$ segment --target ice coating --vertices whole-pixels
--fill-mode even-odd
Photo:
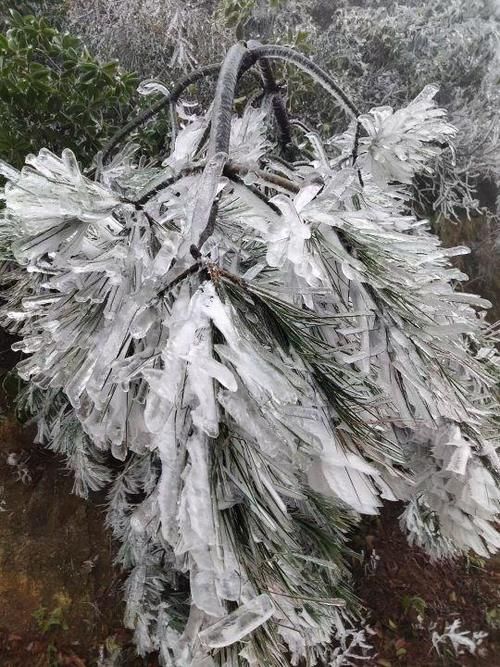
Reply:
[[[208,647],[213,649],[222,648],[230,645],[241,640],[271,618],[274,612],[274,606],[269,596],[264,593],[240,606],[237,610],[228,615],[223,619],[205,629],[199,633],[200,641]]]
[[[144,80],[138,85],[137,92],[142,95],[147,96],[154,94],[160,94],[168,97],[170,93],[167,87],[160,81],[154,79]]]
[[[19,337],[14,348],[24,353],[17,372],[27,381],[26,407],[34,413],[39,438],[67,457],[79,492],[108,489],[108,522],[120,544],[117,560],[128,569],[126,624],[133,630],[139,652],[160,651],[162,664],[177,667],[262,664],[260,645],[271,634],[275,643],[265,649],[326,664],[337,659],[330,638],[344,638],[351,617],[345,589],[344,536],[359,514],[377,514],[383,499],[405,501],[401,523],[411,539],[437,557],[474,550],[483,557],[500,547],[493,520],[500,503],[494,471],[498,469],[497,336],[483,318],[488,301],[454,288],[465,276],[449,262],[465,248],[444,249],[425,223],[408,213],[406,183],[431,160],[453,133],[442,111],[434,107],[432,88],[403,110],[378,109],[365,114],[358,161],[352,165],[352,133],[336,138],[335,146],[350,147],[344,156],[324,145],[318,132],[308,136],[314,155],[294,164],[278,157],[266,111],[250,102],[240,118],[228,111],[227,88],[221,86],[217,107],[200,116],[181,114],[182,128],[163,164],[148,165],[127,147],[91,181],[69,150],[57,157],[45,149],[29,157],[21,172],[1,164],[0,171],[6,178],[0,233],[9,254],[1,272],[5,292],[0,322]],[[226,72],[235,86],[244,46],[234,49]],[[209,124],[219,149],[206,142]],[[150,81],[145,91],[163,93]]]

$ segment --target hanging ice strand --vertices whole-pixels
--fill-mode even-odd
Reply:
[[[80,493],[105,488],[108,494],[107,522],[120,544],[117,559],[128,571],[125,624],[133,630],[139,654],[158,651],[162,664],[175,667],[323,664],[337,660],[336,643],[356,626],[357,610],[344,557],[345,536],[361,514],[377,514],[384,500],[404,500],[401,527],[436,559],[473,550],[484,557],[500,547],[494,521],[499,507],[497,333],[484,319],[485,299],[455,289],[465,277],[449,261],[466,248],[444,249],[426,222],[408,214],[409,185],[455,135],[429,86],[405,109],[383,107],[360,114],[333,79],[297,51],[252,43],[233,46],[223,63],[196,70],[170,89],[151,81],[142,90],[162,97],[105,147],[93,180],[67,149],[60,158],[42,147],[19,172],[1,163],[5,180],[0,230],[7,254],[2,266],[1,324],[19,337],[15,347],[25,353],[16,370],[27,383],[23,399],[38,423],[38,440],[66,455]],[[352,123],[344,133],[329,138],[308,129],[306,118],[290,122],[270,65],[278,58],[312,76],[346,111]],[[134,144],[117,144],[168,105],[173,121],[171,154],[144,161]],[[183,113],[182,95],[192,82],[218,75],[212,106],[197,116]],[[233,103],[241,79],[258,84],[238,116]]]

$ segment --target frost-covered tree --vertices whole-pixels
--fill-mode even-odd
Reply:
[[[187,0],[181,3],[174,0],[115,0],[68,0],[66,22],[72,30],[76,30],[104,57],[117,58],[124,67],[137,71],[142,76],[167,76],[173,72],[177,74],[184,73],[201,64],[205,64],[222,55],[226,46],[230,44],[231,32],[224,22],[222,14],[217,11],[218,0]]]
[[[467,248],[444,249],[426,221],[409,214],[410,185],[416,174],[427,173],[457,133],[433,101],[438,89],[428,85],[407,106],[360,113],[335,81],[304,56],[286,47],[240,42],[231,48],[221,65],[196,70],[170,90],[150,80],[140,90],[158,98],[149,111],[128,125],[98,155],[91,178],[66,149],[59,158],[46,149],[28,157],[21,172],[3,164],[5,206],[1,220],[1,246],[8,248],[2,268],[3,293],[2,324],[18,335],[24,357],[16,369],[28,384],[23,401],[38,423],[38,440],[65,454],[76,475],[76,491],[108,488],[108,524],[121,544],[117,559],[130,571],[126,592],[125,624],[133,629],[140,654],[158,650],[163,665],[183,667],[254,665],[345,664],[367,645],[356,626],[356,601],[350,592],[345,535],[360,515],[377,513],[384,499],[405,501],[402,528],[434,557],[449,557],[472,550],[485,557],[500,547],[494,523],[499,506],[497,333],[484,320],[485,299],[455,289],[465,277],[449,261]],[[308,128],[307,117],[290,122],[271,68],[280,59],[306,73],[349,118],[348,129],[330,138]],[[166,155],[145,160],[125,137],[166,107],[171,109],[173,145]],[[205,76],[218,76],[212,105],[204,112],[184,102],[185,87]],[[254,73],[260,85],[239,114],[233,113],[239,82]]]

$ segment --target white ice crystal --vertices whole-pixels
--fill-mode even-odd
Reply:
[[[415,476],[415,482],[402,493],[402,497],[411,499],[401,518],[402,527],[408,530],[410,542],[415,543],[427,550],[434,557],[450,556],[460,552],[466,553],[471,549],[485,558],[500,549],[500,536],[490,522],[500,511],[500,493],[484,452],[475,451],[472,441],[464,436],[457,424],[444,424],[434,432],[424,429],[408,444],[409,464]]]
[[[264,623],[273,615],[274,610],[274,606],[270,597],[266,594],[262,594],[246,603],[220,621],[210,626],[200,633],[199,637],[201,642],[210,648],[220,648],[231,645],[240,640]]]
[[[373,630],[367,627],[365,629],[351,630],[347,630],[340,635],[339,642],[340,645],[334,649],[329,664],[330,667],[345,667],[358,665],[365,661],[372,661],[374,657],[372,653],[372,647],[369,643],[369,639],[366,635],[373,634]]]
[[[440,656],[442,649],[446,647],[449,642],[457,656],[462,655],[467,652],[475,656],[477,649],[488,635],[488,633],[481,631],[476,631],[472,633],[469,631],[460,631],[461,623],[460,619],[456,619],[451,623],[447,623],[442,634],[439,634],[435,629],[432,633],[432,646]]]
[[[415,173],[429,170],[433,159],[442,152],[442,146],[455,136],[457,130],[446,121],[446,110],[435,107],[433,99],[438,91],[437,86],[427,85],[418,96],[405,107],[395,111],[389,106],[373,108],[369,113],[360,116],[359,121],[368,134],[360,139],[358,164],[382,186],[392,181],[410,184]]]
[[[262,109],[255,109],[249,105],[241,117],[234,117],[232,121],[232,127],[229,152],[231,159],[239,164],[251,167],[256,167],[260,159],[266,152],[269,147],[266,135],[266,112]]]
[[[63,223],[67,226],[65,230],[68,240],[78,236],[78,228],[74,223],[79,223],[80,228],[85,224],[103,222],[103,227],[113,223],[109,217],[112,210],[119,203],[119,197],[100,185],[85,178],[82,174],[73,153],[67,149],[63,151],[61,159],[43,148],[37,156],[29,155],[26,159],[26,165],[14,180],[9,181],[5,189],[5,201],[10,213],[22,221],[26,235],[38,235],[42,232],[53,230]],[[74,234],[68,235],[70,229]]]

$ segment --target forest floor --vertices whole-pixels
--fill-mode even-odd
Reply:
[[[122,628],[124,575],[112,564],[115,547],[104,524],[102,496],[86,501],[71,494],[72,481],[58,458],[33,443],[33,430],[20,425],[13,414],[6,382],[0,396],[0,506],[0,667],[152,667],[157,664],[154,657],[145,662],[135,657],[130,634]],[[363,523],[352,541],[353,551],[365,554],[365,560],[353,562],[355,589],[366,610],[367,623],[372,629],[373,657],[360,664],[378,667],[424,667],[454,665],[500,667],[500,560],[462,559],[454,563],[432,564],[421,550],[409,547],[398,526],[397,517],[401,510],[396,504],[385,508],[381,516]],[[461,630],[489,632],[475,656],[456,656],[449,645],[438,655],[432,647],[432,627],[440,632],[455,619],[461,619]],[[0,375],[13,365],[7,342],[0,333]],[[115,662],[111,656],[119,654],[121,659]]]
[[[364,562],[353,567],[355,589],[367,611],[367,623],[374,632],[370,639],[377,656],[364,664],[392,667],[399,665],[418,667],[453,665],[500,667],[500,558],[485,561],[476,557],[459,559],[453,562],[431,562],[426,554],[417,547],[410,547],[398,524],[398,516],[403,508],[396,504],[388,504],[381,515],[363,524],[353,541],[354,550],[365,553]],[[448,640],[440,646],[440,656],[432,646],[432,631],[443,633],[446,624],[450,624],[457,619],[462,623],[459,631],[483,631],[489,634],[478,647],[475,655],[456,655]]]

